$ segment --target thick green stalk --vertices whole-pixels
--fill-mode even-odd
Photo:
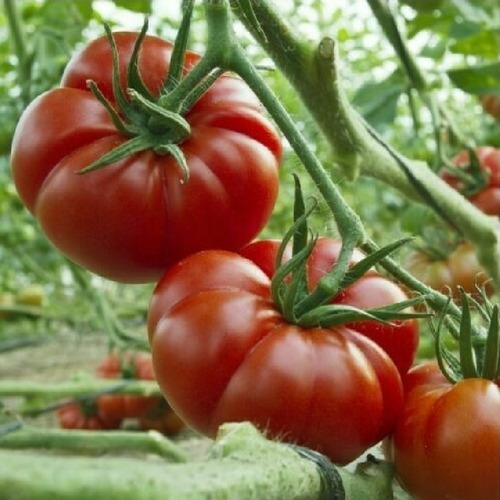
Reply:
[[[0,450],[0,495],[3,500],[74,500],[92,500],[99,498],[126,500],[234,500],[325,500],[324,488],[319,470],[315,462],[307,459],[286,445],[265,439],[250,423],[224,424],[207,460],[176,464],[141,456],[133,458],[113,455],[91,456],[59,455],[55,453],[45,454],[28,451]],[[344,491],[335,491],[335,498],[385,500],[390,492],[391,474],[383,474],[382,479],[375,474],[355,474],[338,467]]]
[[[326,297],[336,290],[348,267],[348,261],[354,246],[359,245],[370,254],[380,248],[367,237],[361,222],[342,197],[328,174],[313,153],[284,108],[257,71],[252,66],[235,40],[226,34],[224,39],[233,46],[230,53],[224,55],[226,63],[233,70],[243,77],[259,98],[278,125],[292,146],[320,191],[335,217],[339,231],[344,243],[343,251],[335,268],[335,274],[319,283],[320,293]],[[381,265],[402,282],[411,288],[431,297],[430,304],[440,311],[448,302],[448,298],[418,281],[387,256],[381,261]],[[222,2],[215,9],[208,0],[206,6],[207,22],[213,33],[219,34],[230,30],[229,21]],[[293,43],[286,37],[287,31],[276,21],[273,34],[284,32],[285,39],[281,43]],[[294,52],[292,44],[290,51],[299,58],[298,65],[305,54],[300,43]],[[452,303],[450,310],[456,317],[460,317],[460,309]],[[265,2],[259,2],[253,5],[261,7]],[[455,196],[462,198],[456,191],[452,190]],[[482,218],[488,217],[476,210]],[[209,50],[211,46],[209,36],[208,44]],[[271,43],[267,38],[265,43]],[[497,268],[500,263],[496,262]]]
[[[14,380],[4,379],[0,380],[0,397],[12,397],[16,396],[46,398],[88,397],[98,394],[105,393],[128,394],[147,396],[161,396],[162,394],[156,381],[140,380],[101,379],[95,378],[71,381],[66,382],[52,383],[32,381],[28,380]]]
[[[41,429],[26,427],[4,434],[0,434],[0,449],[12,450],[36,449],[99,454],[118,452],[128,452],[154,454],[172,462],[186,462],[187,454],[176,444],[163,435],[155,431],[146,432],[82,430],[48,429]]]
[[[331,295],[338,291],[338,287],[348,268],[353,250],[366,239],[366,234],[358,216],[349,206],[318,160],[309,147],[306,140],[298,130],[293,121],[277,98],[249,60],[233,34],[229,11],[225,2],[215,2],[206,1],[205,6],[205,11],[208,28],[207,52],[215,53],[218,47],[224,47],[215,58],[216,63],[220,66],[233,71],[240,75],[256,94],[273,118],[306,168],[334,215],[338,230],[343,243],[342,249],[333,272],[327,279],[320,281],[318,287],[325,289],[325,295]]]
[[[334,40],[327,38],[323,39],[317,47],[299,40],[290,28],[270,6],[267,1],[236,0],[231,3],[233,10],[295,88],[331,146],[335,161],[341,166],[348,177],[354,178],[358,171],[362,174],[376,178],[418,201],[431,205],[476,246],[479,260],[500,289],[500,224],[497,218],[487,216],[465,200],[460,194],[435,175],[426,163],[409,159],[392,151],[388,146],[371,134],[361,118],[349,104],[342,90],[336,68],[336,54]]]
[[[11,0],[4,0],[4,4],[10,35],[17,60],[17,75],[19,84],[21,87],[21,94],[23,102],[25,106],[31,101],[31,61],[24,34],[18,9],[18,2]]]
[[[438,158],[444,160],[444,154],[441,150],[442,118],[452,137],[464,145],[471,146],[470,141],[460,132],[447,112],[436,98],[435,93],[432,89],[427,76],[421,69],[415,57],[409,49],[406,38],[398,26],[388,3],[384,0],[367,0],[370,7],[386,37],[394,49],[409,80],[413,88],[415,88],[430,111],[435,129],[435,134],[438,151]]]

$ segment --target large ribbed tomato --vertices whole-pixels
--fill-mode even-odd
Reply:
[[[38,220],[44,232],[60,251],[79,264],[104,277],[123,282],[156,281],[167,266],[192,252],[208,248],[238,249],[250,241],[264,226],[272,212],[278,189],[278,165],[281,153],[280,137],[262,113],[258,100],[242,80],[232,76],[224,76],[218,79],[184,116],[191,129],[190,135],[178,144],[187,160],[190,177],[184,184],[179,166],[171,154],[161,154],[148,149],[86,174],[78,175],[79,171],[128,139],[116,128],[105,108],[87,86],[88,81],[94,81],[102,93],[113,103],[112,76],[112,52],[106,36],[93,41],[71,59],[65,70],[60,87],[42,94],[28,106],[17,125],[12,147],[11,161],[14,180],[21,199]],[[146,36],[141,46],[137,64],[143,80],[152,95],[157,95],[168,72],[173,44],[153,36]],[[119,56],[122,85],[138,34],[118,31],[114,36]],[[186,53],[185,71],[193,67],[199,59],[198,54]]]
[[[403,401],[401,376],[386,352],[364,335],[346,326],[329,327],[302,327],[288,323],[270,298],[270,279],[256,264],[238,254],[224,251],[209,250],[194,254],[169,268],[155,289],[149,310],[148,325],[156,378],[168,402],[185,422],[201,433],[213,437],[222,423],[233,421],[251,421],[271,436],[313,448],[327,455],[336,463],[350,462],[390,432],[399,416]]]

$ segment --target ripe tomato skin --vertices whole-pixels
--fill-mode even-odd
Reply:
[[[406,373],[414,361],[418,346],[419,338],[419,328],[416,320],[408,320],[403,322],[394,320],[392,327],[387,325],[373,321],[362,321],[346,325],[350,328],[359,332],[379,345],[383,350],[387,352],[402,375]],[[331,303],[350,305],[364,310],[381,307],[405,300],[408,298],[401,288],[372,269],[367,272],[362,278],[342,291],[333,299]],[[307,272],[309,286],[311,290],[315,288],[321,278],[331,270],[338,258],[341,247],[341,242],[330,238],[319,238],[308,261]],[[280,240],[257,240],[242,248],[239,253],[254,262],[271,277],[274,272],[276,254],[280,244]],[[357,249],[352,256],[352,264],[360,261],[365,255]],[[285,260],[290,257],[290,250],[285,255]]]
[[[465,292],[476,295],[476,285],[480,287],[484,286],[487,293],[493,291],[493,288],[486,283],[489,278],[477,259],[474,247],[469,242],[464,242],[459,244],[455,250],[446,258],[439,260],[432,260],[430,256],[420,251],[415,251],[409,255],[404,265],[407,270],[422,282],[439,291],[446,293],[450,292],[455,299],[459,298],[459,291],[458,287],[462,287]]]
[[[270,280],[261,269],[246,258],[231,252],[209,250],[192,255],[170,268],[159,282],[153,295],[148,323],[153,359],[157,380],[168,402],[182,420],[199,432],[213,438],[220,424],[229,421],[251,421],[271,436],[314,448],[324,453],[337,463],[348,463],[387,434],[394,425],[402,404],[401,378],[395,366],[385,352],[370,340],[347,327],[306,329],[287,323],[270,300]]]
[[[278,165],[281,158],[280,138],[268,120],[262,115],[258,100],[240,79],[230,76],[222,76],[192,108],[185,116],[191,127],[191,135],[180,144],[189,166],[191,180],[183,185],[179,167],[170,155],[158,155],[149,150],[138,153],[100,170],[77,176],[78,171],[125,141],[125,137],[117,131],[104,108],[86,87],[86,81],[91,78],[111,100],[111,53],[107,39],[101,38],[89,44],[68,63],[60,87],[49,91],[36,98],[23,113],[14,135],[11,158],[13,178],[21,199],[38,220],[43,230],[56,247],[74,261],[100,275],[121,282],[141,282],[156,281],[167,266],[189,254],[205,248],[238,249],[252,239],[263,227],[271,214],[278,191]],[[148,35],[142,46],[139,65],[143,79],[152,92],[157,92],[167,71],[172,50],[170,43]],[[121,62],[129,61],[137,33],[122,32],[115,35]],[[189,52],[186,67],[192,66],[200,57]]]
[[[453,385],[443,377],[436,362],[432,361],[414,368],[409,373],[405,383],[406,399],[404,411],[389,442],[388,452],[395,465],[396,471],[403,485],[417,500],[440,500],[444,499],[463,500],[500,500],[500,389],[497,383],[483,379],[465,379]]]
[[[500,149],[489,146],[482,146],[475,149],[481,169],[489,176],[488,183],[483,189],[468,198],[478,208],[485,213],[489,215],[500,217]],[[460,168],[466,167],[469,163],[469,151],[463,150],[452,159],[452,163]],[[444,180],[457,190],[460,190],[464,187],[462,182],[450,173],[444,172],[442,176]]]

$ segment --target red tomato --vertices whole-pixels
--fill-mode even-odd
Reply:
[[[161,155],[149,150],[137,153],[101,169],[82,175],[76,173],[125,141],[126,137],[117,130],[104,107],[87,88],[87,80],[94,80],[108,99],[113,100],[111,51],[106,37],[91,42],[68,63],[60,86],[37,97],[24,112],[16,128],[11,155],[13,178],[21,199],[38,220],[44,232],[60,251],[79,264],[104,277],[123,282],[141,282],[156,281],[167,266],[193,252],[208,248],[239,249],[259,233],[271,214],[278,191],[278,166],[281,156],[280,138],[270,123],[262,114],[259,102],[243,81],[233,76],[222,76],[184,116],[191,128],[191,135],[180,144],[189,166],[190,176],[188,183],[183,183],[179,166],[170,154]],[[173,45],[154,36],[145,36],[138,63],[145,85],[156,95],[168,71]],[[114,35],[118,47],[123,85],[125,72],[137,37],[137,33],[119,32]],[[189,52],[186,56],[186,71],[198,61],[198,55]]]
[[[458,287],[462,287],[466,292],[477,296],[476,285],[480,287],[484,286],[487,293],[493,292],[493,288],[486,283],[489,277],[479,263],[474,248],[470,243],[465,242],[458,245],[456,249],[446,258],[438,260],[434,260],[427,254],[421,251],[416,251],[410,254],[405,263],[405,268],[419,280],[433,288],[444,293],[451,293],[454,298],[458,299],[460,295]]]
[[[57,409],[57,415],[60,427],[68,429],[86,429],[90,430],[115,429],[120,427],[122,419],[119,416],[117,419],[115,412],[108,414],[93,402],[88,403],[70,403]]]
[[[497,383],[488,380],[475,378],[461,380],[454,385],[447,381],[434,361],[413,368],[409,373],[405,382],[406,399],[405,408],[389,444],[388,451],[395,464],[396,471],[402,483],[415,498],[421,500],[500,500],[500,389]]]
[[[489,146],[483,146],[475,149],[481,168],[488,176],[488,182],[486,186],[478,192],[468,198],[478,208],[486,214],[500,217],[500,149]],[[458,168],[466,168],[470,163],[468,150],[462,150],[452,161]],[[443,179],[453,187],[460,191],[464,188],[463,182],[447,171],[442,174]]]
[[[336,463],[349,463],[390,431],[399,415],[402,403],[401,377],[387,354],[371,340],[346,326],[331,328],[304,328],[287,323],[274,305],[270,297],[270,280],[260,268],[249,260],[231,252],[209,250],[192,255],[170,268],[158,284],[153,296],[148,321],[155,371],[158,382],[168,402],[181,419],[201,433],[213,437],[222,423],[232,421],[251,421],[271,436],[313,448],[327,455]]]
[[[486,112],[498,121],[500,120],[500,96],[495,94],[488,94],[480,97],[480,101],[483,108]]]
[[[97,370],[98,375],[103,378],[116,379],[126,379],[155,380],[151,354],[143,352],[127,352],[123,353],[113,352],[102,360]],[[119,394],[106,394],[98,397],[98,403],[99,409],[108,415],[113,415],[120,419],[129,418],[139,418],[144,416],[154,409],[162,402],[163,398],[156,396],[146,396]]]
[[[372,340],[388,353],[402,375],[406,373],[414,361],[418,346],[419,338],[419,328],[416,320],[394,321],[389,325],[373,321],[362,321],[346,325]],[[363,310],[382,307],[406,300],[407,296],[399,286],[380,275],[373,269],[356,282],[345,289],[333,299],[331,303],[350,305]],[[307,272],[310,290],[314,289],[321,278],[333,268],[337,260],[341,247],[341,242],[329,238],[319,238],[308,262]],[[253,242],[242,249],[239,253],[257,264],[270,278],[274,274],[276,253],[280,244],[279,240],[262,240]],[[359,262],[364,256],[360,251],[356,250],[352,258],[353,263]],[[284,257],[289,258],[290,252]]]

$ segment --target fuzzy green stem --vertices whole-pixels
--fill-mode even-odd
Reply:
[[[33,397],[50,398],[83,397],[98,394],[110,392],[122,394],[129,394],[145,396],[161,396],[162,394],[156,381],[140,380],[101,379],[95,378],[65,382],[54,382],[50,383],[25,380],[14,380],[4,379],[0,380],[0,397],[8,397],[21,396],[29,398]]]
[[[427,75],[421,69],[415,57],[409,49],[407,40],[399,28],[388,3],[382,0],[367,0],[370,7],[386,37],[391,44],[401,62],[402,66],[412,85],[415,88],[430,111],[435,129],[435,133],[438,152],[438,157],[443,159],[441,148],[441,129],[442,119],[445,121],[452,138],[465,145],[470,145],[470,141],[459,131],[446,109],[436,100],[435,93],[430,86]]]
[[[9,31],[17,60],[18,76],[18,80],[21,87],[21,95],[24,106],[28,105],[31,99],[31,60],[23,30],[18,8],[18,2],[11,0],[4,0],[5,13],[7,18]]]
[[[250,423],[224,424],[207,460],[176,464],[158,460],[107,455],[102,457],[49,454],[43,454],[31,451],[0,450],[0,490],[4,498],[14,498],[18,500],[44,500],[48,498],[62,500],[93,500],[97,498],[128,500],[208,500],[224,500],[237,498],[241,500],[325,500],[320,472],[315,462],[304,457],[286,445],[265,439]],[[391,474],[384,471],[380,474],[358,474],[336,468],[342,479],[344,492],[339,498],[385,500],[391,493],[390,488]]]
[[[359,116],[348,102],[340,85],[336,67],[335,42],[325,37],[317,48],[300,40],[276,12],[272,9],[267,1],[236,0],[230,3],[234,11],[295,88],[314,119],[331,145],[334,159],[341,166],[348,177],[354,178],[357,172],[376,178],[418,201],[425,203],[430,199],[434,200],[441,213],[470,241],[476,246],[479,261],[500,289],[500,225],[497,219],[483,214],[435,174],[426,163],[409,159],[399,155],[400,162],[386,145],[372,136]]]
[[[157,455],[172,462],[187,462],[187,455],[181,448],[166,437],[156,431],[142,432],[118,431],[96,431],[53,429],[39,429],[27,427],[4,434],[0,434],[0,449],[16,450],[31,449],[37,449],[99,454],[118,452],[122,453],[127,452],[144,453]]]
[[[366,235],[360,219],[347,203],[318,160],[309,147],[306,140],[298,130],[288,113],[249,60],[235,38],[231,28],[228,9],[226,3],[217,3],[205,2],[205,9],[206,17],[209,28],[208,47],[220,47],[223,41],[225,49],[215,54],[218,65],[233,71],[243,78],[252,89],[279,127],[304,165],[334,215],[338,230],[343,243],[334,273],[325,280],[320,281],[318,287],[330,296],[334,295],[347,270],[354,248],[364,241]]]

